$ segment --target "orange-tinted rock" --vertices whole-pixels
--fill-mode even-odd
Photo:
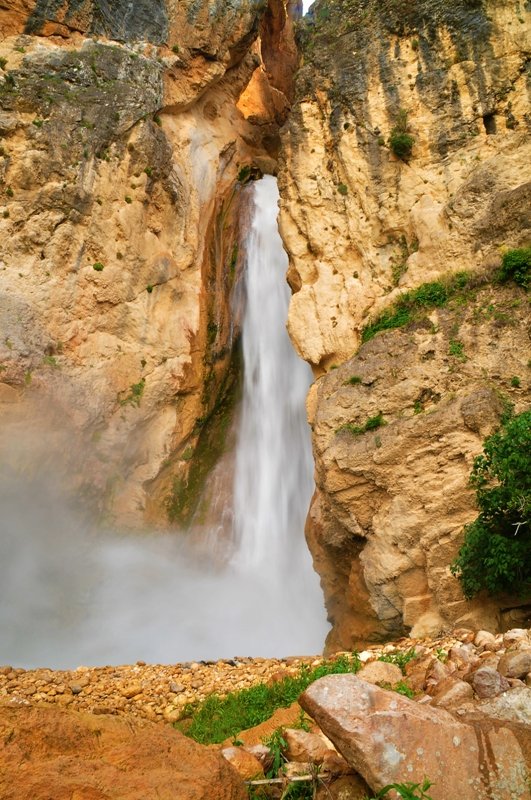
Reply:
[[[463,800],[505,800],[530,798],[526,777],[526,768],[521,749],[513,733],[505,727],[495,727],[478,735],[473,725],[460,723],[446,711],[418,704],[404,697],[369,684],[352,675],[332,675],[313,683],[300,698],[301,705],[312,716],[354,769],[362,775],[374,792],[393,782],[422,782],[427,775],[433,783],[429,793],[434,800],[447,800],[453,796]]]
[[[452,677],[448,677],[436,686],[433,695],[433,704],[444,708],[458,705],[473,698],[473,690],[469,683]]]
[[[263,777],[263,767],[259,760],[253,755],[244,749],[239,747],[232,746],[221,749],[221,754],[237,771],[243,780],[248,780]]]
[[[4,800],[124,800],[145,800],[154,796],[161,800],[242,800],[248,796],[239,775],[219,753],[195,743],[172,728],[132,719],[123,719],[42,708],[16,708],[0,707],[0,797]]]
[[[379,661],[374,661],[364,666],[358,674],[358,677],[372,684],[388,684],[392,685],[403,680],[403,675],[400,668],[395,664]]]
[[[518,678],[525,677],[531,670],[531,648],[512,651],[508,652],[501,657],[498,666],[498,670],[500,674],[508,678]]]

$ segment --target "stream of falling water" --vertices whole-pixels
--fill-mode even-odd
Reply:
[[[96,534],[43,483],[0,481],[0,663],[29,667],[73,668],[79,665],[131,663],[140,660],[162,663],[239,656],[278,656],[321,652],[327,628],[321,592],[302,533],[313,487],[310,436],[303,405],[311,378],[310,369],[294,353],[285,328],[289,296],[285,278],[287,260],[277,228],[278,189],[274,178],[266,177],[254,185],[254,215],[247,243],[246,307],[243,329],[244,369],[244,398],[236,455],[234,503],[234,551],[228,563],[212,568],[193,555],[182,536],[121,536]]]

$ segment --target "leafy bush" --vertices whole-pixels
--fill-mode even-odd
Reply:
[[[508,251],[503,255],[501,271],[499,277],[502,282],[513,280],[525,289],[529,288],[531,280],[530,274],[531,270],[531,247],[514,249]]]
[[[501,429],[485,440],[483,453],[475,459],[470,481],[476,488],[477,503],[480,513],[476,520],[465,527],[465,539],[457,557],[451,566],[452,573],[460,579],[465,597],[470,598],[484,590],[494,595],[503,592],[517,593],[527,597],[531,592],[531,538],[530,527],[531,505],[531,410],[510,418]]]
[[[389,141],[389,145],[393,153],[402,160],[407,160],[411,155],[412,149],[416,139],[408,133],[407,112],[402,109],[398,114],[395,126],[391,130]]]
[[[423,284],[417,288],[401,295],[390,308],[385,310],[375,321],[365,327],[362,332],[362,342],[368,341],[381,331],[405,326],[414,320],[418,314],[426,309],[444,306],[449,300],[460,292],[467,288],[472,278],[467,273],[461,272],[456,274],[445,280]]]
[[[387,424],[381,411],[378,414],[370,418],[361,426],[357,426],[350,423],[344,425],[339,428],[338,432],[345,430],[355,436],[360,435],[372,430],[375,430]]]
[[[190,737],[203,744],[208,744],[221,742],[243,730],[253,727],[270,718],[278,708],[289,707],[312,682],[329,674],[352,673],[359,671],[361,663],[356,653],[351,656],[342,656],[312,669],[304,665],[297,674],[271,684],[261,684],[230,694],[223,698],[215,694],[209,696],[196,710],[192,710],[192,720],[185,732]]]
[[[405,674],[405,668],[408,662],[415,658],[417,654],[414,648],[411,648],[406,651],[399,651],[381,655],[378,660],[386,663],[390,663],[394,664],[400,668],[403,674]]]
[[[100,262],[95,262],[93,265],[93,269],[96,271],[100,272],[103,271],[104,267],[104,264]]]
[[[348,188],[345,184],[341,183],[337,185],[337,190],[341,195],[346,196],[348,193]]]

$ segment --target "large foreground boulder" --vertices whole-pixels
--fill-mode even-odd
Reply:
[[[219,753],[195,743],[170,727],[130,718],[118,718],[45,708],[4,707],[0,707],[0,797],[4,800],[126,800],[146,800],[151,797],[161,800],[243,800],[247,797],[243,783],[235,770]]]
[[[434,783],[428,792],[434,800],[445,800],[458,797],[462,800],[529,800],[530,796],[525,758],[517,738],[511,729],[496,721],[462,723],[445,710],[414,702],[396,693],[383,690],[351,674],[327,676],[313,683],[299,699],[300,704],[316,721],[349,763],[375,791],[390,783],[422,782],[426,776]]]

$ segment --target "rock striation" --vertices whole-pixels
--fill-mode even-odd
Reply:
[[[529,244],[529,101],[525,75],[529,37],[529,15],[507,2],[445,3],[428,0],[356,3],[351,0],[318,1],[298,30],[303,62],[296,81],[296,101],[282,135],[281,229],[290,258],[288,278],[293,291],[288,328],[299,354],[312,364],[317,379],[307,403],[312,426],[317,488],[308,519],[307,538],[321,579],[332,624],[327,649],[348,649],[363,641],[438,632],[457,624],[498,630],[525,623],[529,611],[518,597],[468,604],[448,568],[461,545],[463,526],[477,516],[468,475],[486,436],[499,426],[503,408],[512,403],[517,413],[529,406],[528,355],[524,331],[528,322],[526,293],[515,285],[500,287],[495,278],[502,251]],[[417,313],[412,323],[368,338],[366,328],[405,293],[427,284],[447,285],[451,275],[468,272],[473,278],[445,301]],[[410,150],[394,152],[392,141],[407,135]]]

